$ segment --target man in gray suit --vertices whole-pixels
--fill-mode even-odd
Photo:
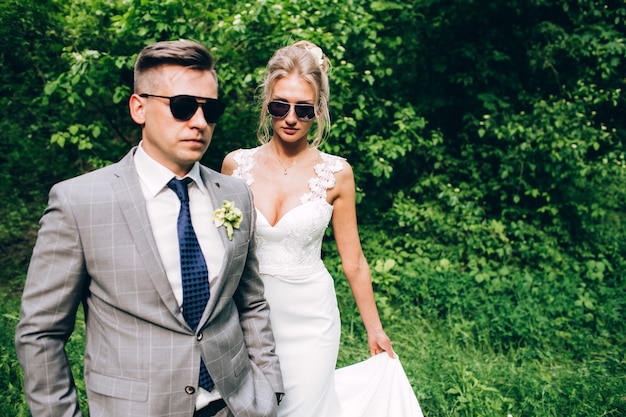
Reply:
[[[255,251],[255,212],[251,196],[244,183],[198,164],[209,145],[217,121],[225,109],[219,99],[213,59],[206,48],[192,41],[176,41],[151,44],[139,54],[135,67],[135,90],[129,102],[131,118],[142,127],[142,141],[118,163],[57,184],[51,190],[30,264],[22,301],[21,318],[16,331],[16,349],[23,369],[27,402],[34,416],[80,416],[75,386],[64,347],[74,328],[77,309],[82,301],[86,320],[85,377],[90,417],[221,416],[253,417],[276,416],[283,386]],[[203,271],[194,285],[202,290],[190,290],[187,251],[195,252],[194,268]],[[180,241],[182,229],[196,231],[191,250]],[[226,223],[213,221],[215,211],[227,216]],[[183,184],[184,192],[174,187],[173,183]],[[188,318],[196,308],[197,318]]]

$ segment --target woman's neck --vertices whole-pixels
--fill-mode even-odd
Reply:
[[[286,160],[300,157],[304,153],[308,152],[310,148],[308,142],[305,140],[294,142],[285,142],[279,139],[273,139],[267,144],[271,151],[277,155],[280,159]]]

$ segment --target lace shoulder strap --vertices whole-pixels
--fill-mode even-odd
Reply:
[[[248,186],[252,185],[254,182],[254,176],[250,171],[254,166],[256,161],[253,156],[257,152],[258,148],[254,148],[250,149],[240,149],[236,151],[233,155],[233,160],[236,162],[237,166],[233,172],[232,176],[242,179]]]
[[[322,200],[326,201],[326,194],[327,190],[332,189],[335,185],[335,174],[343,169],[343,158],[325,153],[320,152],[320,157],[322,158],[322,162],[314,166],[316,176],[310,179],[308,183],[311,192],[304,194],[301,198],[301,202],[305,203],[313,201]]]

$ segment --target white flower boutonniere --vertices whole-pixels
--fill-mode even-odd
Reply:
[[[215,210],[212,216],[213,221],[216,227],[225,226],[229,240],[232,240],[234,229],[239,228],[243,217],[243,215],[240,209],[236,207],[234,201],[224,200],[222,205],[219,209]]]

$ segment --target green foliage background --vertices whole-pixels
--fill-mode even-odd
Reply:
[[[223,156],[234,148],[255,146],[256,94],[267,61],[275,49],[302,38],[321,45],[332,63],[331,86],[332,133],[323,150],[345,156],[353,164],[358,186],[358,207],[363,244],[373,270],[379,309],[427,416],[626,415],[625,258],[626,233],[624,132],[626,59],[626,3],[622,1],[554,0],[417,0],[413,1],[309,0],[216,1],[80,0],[1,0],[0,9],[2,49],[0,67],[0,202],[3,287],[10,301],[3,307],[2,378],[8,381],[3,415],[27,415],[21,398],[20,375],[10,341],[17,316],[18,299],[36,229],[49,187],[57,181],[117,161],[140,136],[129,117],[126,102],[132,88],[132,65],[138,51],[152,41],[186,38],[205,43],[218,59],[221,95],[228,103],[226,115],[218,125],[205,163],[218,170]],[[336,277],[344,325],[341,365],[363,356],[363,333],[330,236],[324,248],[326,263]],[[71,348],[80,362],[80,332]]]

